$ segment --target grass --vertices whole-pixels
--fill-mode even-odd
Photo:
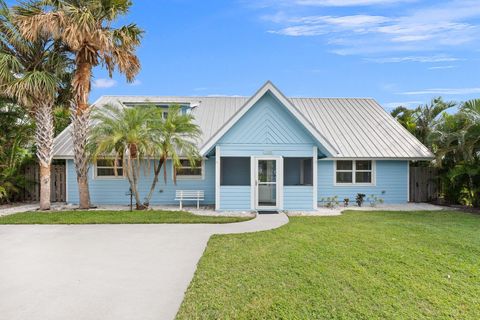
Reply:
[[[456,212],[367,212],[351,211],[339,217],[292,217],[288,225],[275,230],[257,233],[233,235],[217,235],[212,237],[187,292],[177,317],[179,319],[480,319],[480,216]]]
[[[11,215],[0,217],[0,224],[145,224],[168,223],[229,223],[249,220],[252,218],[246,217],[201,216],[187,212],[179,211],[105,211],[101,210],[93,211],[84,211],[76,210],[74,211],[59,211],[39,212],[41,211],[19,213]]]

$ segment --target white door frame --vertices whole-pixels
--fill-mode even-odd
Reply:
[[[252,163],[253,165],[251,169],[252,173],[252,176],[254,180],[252,186],[254,199],[253,200],[253,209],[258,210],[283,210],[283,157],[279,156],[256,156],[252,158]],[[259,206],[258,201],[259,197],[258,196],[259,187],[258,174],[258,160],[274,160],[276,164],[276,206]]]

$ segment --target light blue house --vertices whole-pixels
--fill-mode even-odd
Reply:
[[[177,169],[177,184],[172,183],[173,169],[171,162],[167,163],[169,176],[166,185],[162,180],[158,185],[151,204],[177,204],[175,197],[176,190],[203,190],[205,195],[204,204],[214,205],[217,210],[312,210],[321,204],[323,198],[337,196],[341,202],[345,197],[353,202],[357,193],[373,194],[383,199],[387,203],[407,203],[409,193],[409,162],[413,160],[428,160],[433,158],[432,153],[371,99],[287,98],[271,82],[267,82],[251,97],[168,97],[104,96],[95,103],[96,108],[108,104],[117,104],[129,107],[148,103],[167,108],[172,104],[180,104],[185,112],[193,114],[203,133],[198,147],[203,158],[202,162],[191,164],[186,160],[182,161],[182,167]],[[92,204],[129,204],[128,181],[121,175],[115,177],[112,161],[100,160],[90,166],[90,191]],[[67,160],[67,203],[78,203],[78,189],[73,161],[73,152],[70,127],[55,139],[55,158]],[[146,194],[153,175],[147,173],[142,179],[139,187],[141,194]]]

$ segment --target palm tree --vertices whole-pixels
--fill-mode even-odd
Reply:
[[[45,210],[50,209],[50,168],[53,155],[53,146],[54,124],[52,110],[55,103],[59,98],[59,94],[68,82],[68,71],[70,62],[58,43],[43,36],[32,41],[23,37],[13,20],[10,11],[5,2],[1,0],[0,8],[0,94],[13,99],[33,116],[36,125],[35,134],[36,153],[40,166],[40,209]]]
[[[423,144],[428,145],[428,137],[438,118],[446,110],[455,106],[455,102],[446,102],[440,97],[431,100],[430,104],[421,105],[416,108],[414,114],[416,126],[415,135]]]
[[[445,114],[433,127],[429,139],[433,147],[437,158],[436,162],[437,166],[445,168],[445,176],[449,184],[448,191],[455,191],[454,196],[459,200],[463,199],[468,203],[475,206],[480,205],[480,187],[478,183],[480,177],[480,100],[473,100],[465,102],[461,105],[458,113],[454,115]]]
[[[41,9],[34,3],[16,8],[16,19],[24,36],[33,41],[46,34],[62,41],[75,56],[75,68],[72,83],[75,95],[72,114],[74,153],[81,208],[90,208],[90,203],[88,185],[88,156],[85,149],[88,135],[89,111],[88,101],[91,87],[92,69],[97,66],[105,66],[111,78],[113,71],[117,70],[125,75],[128,82],[132,82],[140,69],[140,63],[135,51],[140,42],[142,31],[134,24],[129,24],[115,29],[112,24],[119,16],[124,15],[128,12],[132,4],[131,0],[106,0],[98,1],[90,0],[86,1],[70,0],[43,0]]]
[[[156,120],[153,124],[153,135],[156,146],[155,151],[159,158],[154,164],[154,176],[150,190],[144,201],[144,206],[148,207],[159,177],[161,171],[163,166],[163,173],[165,184],[167,180],[166,160],[171,157],[173,166],[176,167],[180,164],[180,156],[188,158],[191,162],[199,158],[196,142],[201,133],[200,127],[193,122],[194,117],[190,114],[183,114],[180,105],[172,105],[168,110],[166,119],[162,119],[162,110],[157,109]],[[174,175],[174,183],[176,183],[176,175]]]
[[[391,115],[403,126],[407,129],[410,133],[415,134],[416,128],[416,124],[414,115],[416,110],[409,109],[403,106],[399,106],[395,108],[395,109],[391,111]]]
[[[148,108],[131,108],[108,105],[100,109],[95,109],[92,115],[92,120],[95,124],[90,132],[88,148],[89,152],[92,156],[92,160],[95,161],[100,157],[112,159],[114,166],[115,175],[119,173],[117,169],[118,163],[122,163],[123,171],[130,184],[131,190],[135,198],[137,209],[142,209],[138,185],[142,165],[149,168],[149,158],[154,152],[155,147],[151,125],[154,120],[154,112]]]

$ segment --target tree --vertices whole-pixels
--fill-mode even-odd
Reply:
[[[142,208],[138,186],[139,179],[142,166],[148,166],[149,161],[148,159],[155,151],[155,146],[151,128],[155,112],[149,108],[136,108],[120,107],[108,105],[100,109],[95,109],[92,115],[92,120],[95,124],[90,133],[89,140],[88,149],[93,161],[102,158],[112,159],[114,166],[115,174],[119,174],[118,169],[118,164],[122,163],[123,173],[127,178],[130,184],[131,190],[135,198],[137,210]]]
[[[79,1],[75,0],[43,0],[41,9],[35,2],[16,8],[16,19],[24,36],[33,41],[46,34],[62,41],[74,55],[75,67],[72,83],[75,96],[72,115],[74,154],[74,158],[79,188],[80,208],[90,208],[90,203],[88,185],[88,157],[86,149],[90,111],[88,101],[91,87],[92,69],[100,65],[105,67],[111,77],[115,69],[125,75],[128,82],[132,82],[140,69],[140,63],[135,51],[140,42],[142,31],[134,24],[130,24],[116,28],[112,26],[119,16],[124,15],[128,12],[132,4],[130,0]]]
[[[443,175],[446,179],[449,186],[446,193],[455,200],[475,206],[480,206],[480,100],[472,100],[466,102],[461,105],[457,114],[452,115],[444,114],[440,120],[433,126],[429,139],[436,155],[436,165],[443,169]]]
[[[59,98],[59,92],[62,91],[68,81],[70,61],[65,54],[60,44],[42,35],[32,40],[24,38],[13,20],[10,11],[5,2],[0,1],[0,89],[1,95],[11,98],[19,105],[25,108],[31,114],[35,121],[35,137],[36,153],[40,166],[40,209],[45,210],[50,209],[50,168],[53,155],[53,145],[54,125],[52,111],[54,104]],[[32,3],[31,8],[36,8]]]
[[[417,107],[414,114],[416,126],[415,134],[418,139],[424,144],[431,147],[428,142],[428,137],[431,131],[439,117],[443,114],[443,112],[452,107],[455,106],[455,102],[446,102],[440,97],[432,99],[430,103]]]
[[[391,115],[420,141],[426,146],[430,147],[428,137],[435,123],[443,113],[443,112],[456,105],[454,102],[445,102],[440,96],[431,100],[430,104],[420,105],[414,109],[409,109],[400,105],[391,112]]]
[[[149,192],[144,201],[144,206],[148,207],[159,177],[162,167],[163,167],[164,178],[165,184],[167,176],[166,167],[166,162],[168,158],[172,158],[172,166],[177,167],[180,163],[180,157],[188,158],[191,162],[199,158],[198,151],[195,143],[199,137],[201,133],[200,127],[193,122],[193,115],[189,114],[183,114],[180,106],[176,105],[172,105],[168,111],[166,119],[162,119],[162,111],[157,109],[153,129],[153,135],[155,146],[155,151],[159,157],[158,161],[154,161],[154,175]],[[176,183],[176,177],[174,174],[174,183]]]
[[[2,99],[0,102],[0,134],[0,203],[8,201],[24,186],[25,180],[20,171],[21,167],[32,158],[33,154],[32,149],[32,141],[34,136],[35,126],[32,120],[28,115],[24,108],[20,107],[10,101]]]
[[[392,116],[403,126],[411,133],[415,135],[416,129],[416,127],[415,110],[409,109],[403,106],[397,106],[391,113]]]

